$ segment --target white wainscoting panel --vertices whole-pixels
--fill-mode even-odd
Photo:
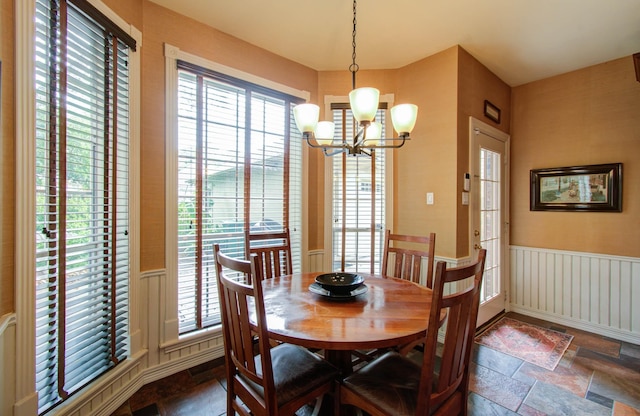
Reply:
[[[509,292],[510,310],[621,340],[640,344],[640,259],[636,258],[515,246],[510,246],[510,285]]]
[[[324,269],[324,254],[323,250],[310,250],[308,253],[308,262],[309,268],[308,272],[322,272]]]
[[[0,317],[0,372],[3,382],[0,382],[0,415],[9,415],[13,414],[13,406],[15,398],[16,364],[15,344],[16,346],[15,313],[4,315]]]

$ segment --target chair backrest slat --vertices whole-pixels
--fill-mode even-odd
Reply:
[[[392,234],[390,230],[386,230],[385,237],[384,250],[382,260],[381,274],[412,281],[416,283],[421,283],[423,261],[426,262],[425,283],[427,287],[431,288],[433,283],[433,270],[435,247],[435,233],[432,233],[428,236],[415,236],[396,234]],[[390,263],[392,270],[389,275],[389,267]]]
[[[249,231],[245,231],[245,240],[247,245],[246,252],[250,254],[256,254],[258,261],[258,266],[262,271],[263,278],[268,278],[291,274],[293,271],[291,253],[290,233],[287,227],[282,232],[252,233]]]

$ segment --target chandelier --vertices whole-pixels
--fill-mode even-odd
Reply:
[[[391,120],[398,137],[381,139],[382,124],[374,120],[379,106],[379,89],[368,87],[356,88],[356,74],[360,67],[356,63],[356,0],[353,0],[352,63],[349,67],[352,77],[352,90],[349,94],[350,107],[353,115],[358,124],[357,132],[351,141],[344,139],[334,139],[335,126],[333,122],[327,121],[319,121],[319,106],[309,103],[301,104],[293,107],[295,123],[310,147],[323,149],[324,154],[328,156],[346,152],[352,156],[363,154],[371,156],[371,150],[385,148],[401,148],[410,138],[410,134],[415,125],[418,107],[413,104],[400,104],[391,108]]]

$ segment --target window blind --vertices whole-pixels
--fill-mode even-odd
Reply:
[[[184,62],[178,61],[178,298],[179,330],[181,334],[219,324],[220,316],[212,244],[219,243],[222,252],[236,258],[245,258],[244,230],[259,231],[277,231],[287,227],[298,229],[301,218],[301,138],[294,136],[292,122],[292,107],[298,99]],[[292,233],[292,258],[295,264],[300,264],[300,248],[299,235],[295,240]]]
[[[121,40],[104,25],[97,22],[92,10],[77,7],[74,1],[36,0],[35,76],[36,92],[36,309],[36,384],[39,412],[43,414],[127,357],[128,351],[128,283],[129,275],[128,244],[128,142],[129,120],[128,96],[129,86],[127,63],[131,42]]]
[[[370,157],[353,157],[345,153],[333,157],[333,251],[333,269],[351,272],[375,273],[380,270],[382,246],[384,241],[385,222],[385,151],[378,150]],[[336,136],[346,140],[351,140],[355,133],[357,125],[348,106],[332,106],[333,117],[336,128]],[[377,112],[376,121],[383,123],[382,137],[386,137],[384,104]]]

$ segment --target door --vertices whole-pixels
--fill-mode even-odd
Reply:
[[[481,292],[481,302],[477,325],[481,325],[500,313],[505,309],[507,295],[506,276],[508,269],[508,258],[507,254],[508,238],[508,156],[509,135],[475,119],[470,118],[470,126],[471,210],[471,247],[470,252],[475,259],[481,247],[487,249],[486,265]]]

